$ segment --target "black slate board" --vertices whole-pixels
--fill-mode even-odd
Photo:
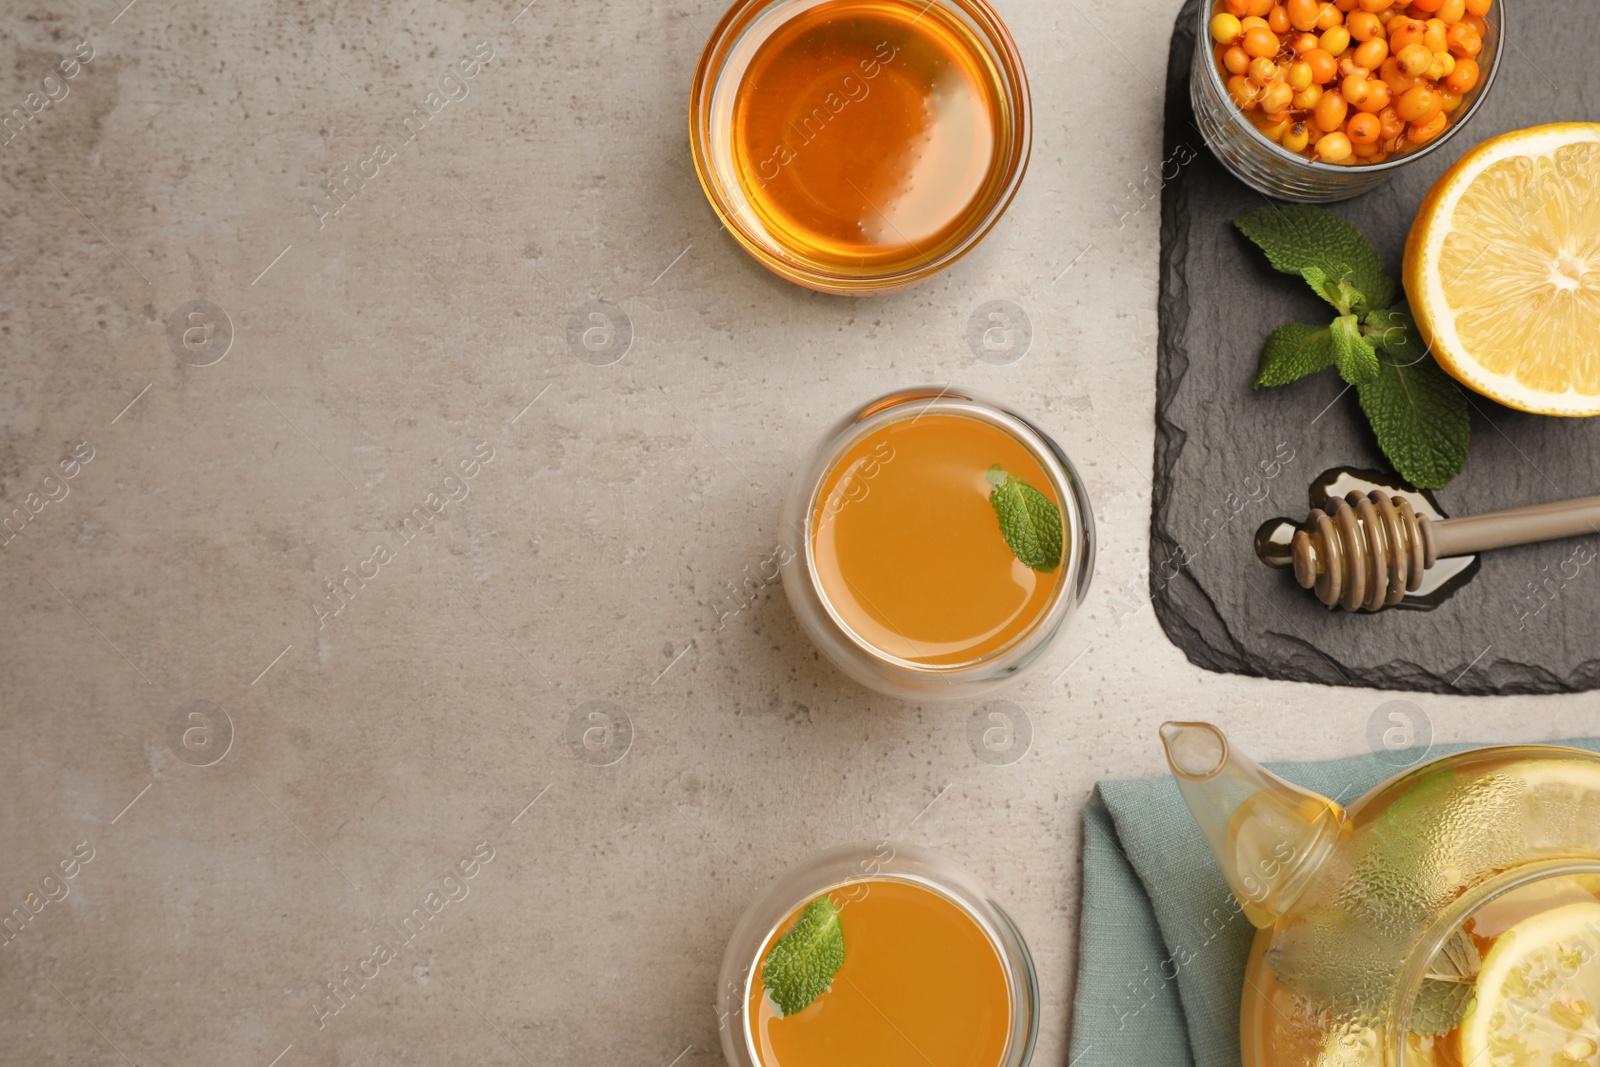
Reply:
[[[1308,487],[1326,468],[1387,468],[1355,401],[1333,370],[1278,389],[1251,390],[1261,345],[1272,328],[1286,322],[1326,323],[1329,309],[1295,278],[1275,273],[1231,225],[1232,219],[1269,201],[1231,177],[1206,149],[1194,123],[1187,89],[1198,0],[1190,0],[1179,14],[1168,66],[1162,208],[1155,464],[1150,586],[1162,628],[1195,664],[1211,670],[1330,684],[1477,694],[1572,692],[1600,687],[1600,536],[1486,553],[1477,576],[1434,612],[1387,610],[1371,616],[1328,611],[1285,572],[1267,570],[1253,556],[1255,528],[1272,516],[1306,517]],[[1437,177],[1472,146],[1501,132],[1551,121],[1600,121],[1600,65],[1592,62],[1600,15],[1592,0],[1518,0],[1510,10],[1498,81],[1469,126],[1434,154],[1401,171],[1384,187],[1331,208],[1370,236],[1398,279],[1403,241],[1420,200]],[[1471,453],[1464,472],[1436,496],[1445,513],[1467,514],[1600,493],[1600,419],[1558,419],[1517,413],[1469,393],[1473,404]]]

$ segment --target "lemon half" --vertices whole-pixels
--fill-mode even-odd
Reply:
[[[1406,244],[1403,280],[1419,328],[1439,364],[1464,385],[1504,405],[1529,412],[1569,416],[1600,415],[1600,123],[1560,123],[1516,131],[1490,139],[1466,154],[1437,181],[1422,203]]]
[[[1600,902],[1589,901],[1565,905],[1533,916],[1517,924],[1496,939],[1485,958],[1477,981],[1476,1001],[1460,1024],[1462,1061],[1472,1067],[1571,1067],[1600,1064],[1600,1024],[1595,1013],[1600,1009]]]

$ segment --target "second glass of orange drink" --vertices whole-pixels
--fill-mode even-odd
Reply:
[[[1037,1034],[1038,992],[1032,960],[1017,928],[984,887],[970,875],[935,855],[884,842],[840,847],[817,854],[784,874],[739,920],[723,960],[718,1005],[723,1051],[730,1067],[929,1067],[1023,1067],[1031,1058]]]
[[[1001,406],[952,389],[927,387],[901,391],[876,399],[845,417],[824,436],[795,477],[784,515],[784,531],[795,559],[784,568],[784,588],[801,623],[822,651],[849,676],[878,691],[911,699],[970,698],[1000,685],[1037,658],[1086,594],[1094,566],[1093,519],[1081,480],[1062,450],[1036,426]]]

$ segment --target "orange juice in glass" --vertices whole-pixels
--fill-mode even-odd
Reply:
[[[723,961],[720,1003],[723,1048],[730,1067],[928,1067],[1020,1067],[1030,1060],[1037,1032],[1037,989],[1031,959],[1015,925],[974,878],[938,857],[886,843],[840,847],[817,855],[786,873],[740,920]],[[824,897],[835,912],[843,958],[826,989],[799,1010],[785,1015],[765,981],[774,946],[792,930],[807,905]]]
[[[950,389],[912,389],[877,399],[847,416],[824,437],[796,476],[785,513],[785,529],[795,561],[783,571],[786,592],[803,626],[825,654],[851,677],[879,691],[913,699],[975,696],[1011,678],[1041,653],[1087,590],[1093,566],[1093,519],[1081,481],[1060,448],[1038,428],[1005,408]]]

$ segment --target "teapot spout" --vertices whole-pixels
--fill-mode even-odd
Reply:
[[[1159,731],[1180,792],[1246,917],[1258,928],[1270,926],[1291,908],[1316,872],[1330,856],[1346,820],[1344,810],[1333,801],[1292,784],[1266,770],[1245,755],[1232,751],[1223,733],[1211,724],[1195,722],[1165,722]]]

